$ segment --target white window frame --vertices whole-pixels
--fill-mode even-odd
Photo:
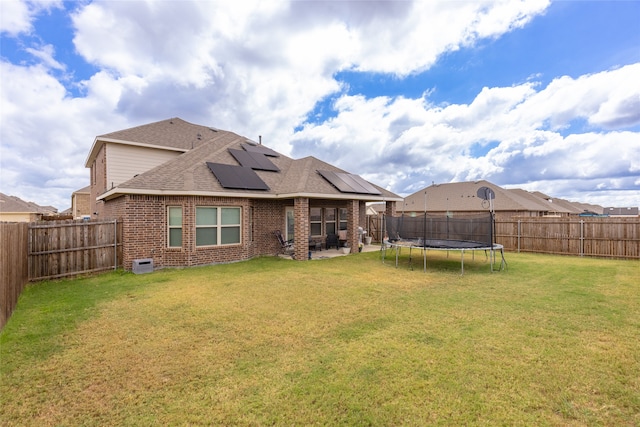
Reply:
[[[195,215],[196,215],[195,221],[196,233],[195,242],[196,248],[204,248],[218,246],[224,246],[237,245],[242,243],[242,208],[235,206],[197,206]],[[199,209],[216,209],[216,220],[215,224],[208,224],[198,225],[197,214]],[[216,242],[212,244],[198,244],[198,229],[211,229],[211,228],[215,229],[216,235]],[[222,231],[226,228],[238,228],[238,242],[222,243]],[[238,223],[228,224],[223,224],[223,209],[232,209],[238,211]]]
[[[167,206],[167,248],[182,248],[183,242],[183,210],[182,206]],[[178,209],[180,210],[180,225],[171,224],[171,210]],[[171,245],[171,231],[180,229],[180,245]]]
[[[323,234],[328,235],[329,233],[329,229],[328,225],[333,223],[334,232],[330,234],[339,234],[338,233],[338,209],[334,207],[327,207],[323,209],[324,217],[324,221],[323,223],[324,227]],[[329,219],[329,211],[333,211],[333,220]]]
[[[337,230],[347,230],[348,226],[348,209],[346,208],[338,208],[337,219],[338,223]],[[343,216],[343,212],[344,214],[344,219]]]

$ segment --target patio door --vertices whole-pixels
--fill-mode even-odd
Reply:
[[[285,207],[285,222],[286,220],[285,229],[285,239],[288,240],[294,239],[294,207]]]

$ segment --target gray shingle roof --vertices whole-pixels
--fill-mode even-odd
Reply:
[[[400,196],[374,185],[381,192],[381,196],[347,194],[339,191],[318,174],[316,170],[344,171],[314,157],[295,159],[282,155],[268,158],[281,172],[255,170],[257,174],[269,187],[268,191],[260,191],[229,189],[222,187],[205,162],[239,165],[229,149],[243,150],[242,144],[254,143],[246,138],[231,132],[194,125],[175,118],[101,136],[96,139],[127,141],[123,138],[134,138],[134,143],[185,149],[187,151],[174,159],[143,173],[121,184],[116,188],[108,191],[103,197],[111,198],[123,193],[156,194],[241,195],[245,194],[249,197],[283,197],[299,195],[322,198],[355,198],[365,200],[403,200]],[[199,132],[201,137],[194,141],[192,137]],[[188,133],[184,136],[180,131]]]
[[[204,141],[208,141],[214,138],[220,133],[225,133],[215,128],[193,124],[176,117],[119,131],[114,132],[102,135],[97,138],[101,139],[134,142],[155,146],[162,146],[170,148],[176,148],[184,150],[188,150]]]
[[[438,184],[427,187],[405,198],[404,210],[408,212],[413,211],[419,212],[425,210],[425,195],[427,211],[477,211],[484,210],[483,201],[477,195],[477,191],[482,187],[487,187],[493,190],[496,196],[493,201],[494,211],[525,211],[548,212],[550,208],[548,203],[523,190],[507,190],[485,180],[481,181]],[[397,206],[400,211],[404,208]]]
[[[533,212],[540,212],[546,214],[579,214],[586,210],[602,213],[603,207],[596,205],[582,204],[548,196],[544,193],[536,191],[532,192],[521,189],[505,189],[487,181],[481,181],[440,184],[427,187],[405,198],[405,211],[424,211],[426,193],[428,211],[474,211],[483,210],[482,201],[477,195],[477,190],[481,187],[489,187],[495,192],[494,211]],[[403,209],[400,205],[398,209]]]
[[[57,209],[50,206],[40,206],[33,202],[25,201],[17,197],[0,193],[0,212],[10,213],[35,213],[48,214],[57,213]]]

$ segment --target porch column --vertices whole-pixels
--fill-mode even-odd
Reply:
[[[394,217],[396,214],[396,202],[394,201],[386,201],[385,204],[385,218],[388,217]],[[386,228],[387,225],[384,223],[380,226],[382,226],[382,230],[384,230],[384,235],[382,235],[382,239],[388,238],[388,231]]]
[[[309,198],[294,198],[294,243],[295,253],[294,255],[296,260],[308,260],[308,240],[310,231],[309,216]]]
[[[360,220],[360,204],[358,200],[350,200],[347,207],[347,242],[351,249],[351,252],[354,253],[358,251],[358,238],[357,227],[361,225],[359,222]]]
[[[396,215],[396,202],[394,201],[389,201],[385,202],[385,215],[388,216],[392,217]]]

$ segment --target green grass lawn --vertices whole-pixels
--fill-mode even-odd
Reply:
[[[395,262],[382,263],[377,252],[303,263],[268,256],[240,263],[179,270],[169,269],[143,275],[115,272],[83,279],[45,282],[30,285],[23,294],[16,311],[0,335],[0,425],[346,425],[498,425],[640,426],[640,262],[507,253],[508,271],[491,273],[482,256],[465,256],[465,275],[460,277],[459,254],[431,253],[428,272],[408,269],[405,255],[396,269]]]

